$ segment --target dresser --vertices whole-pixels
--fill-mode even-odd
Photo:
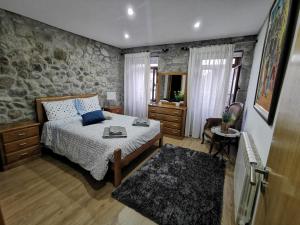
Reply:
[[[186,107],[184,106],[176,106],[172,104],[164,104],[152,103],[148,105],[148,117],[151,119],[160,120],[163,124],[163,134],[169,135],[176,138],[183,138],[184,136],[185,127],[186,113]]]
[[[1,163],[1,167],[5,170],[19,165],[40,155],[40,151],[39,124],[33,121],[26,121],[24,122],[20,122],[2,125],[0,125],[0,145]]]

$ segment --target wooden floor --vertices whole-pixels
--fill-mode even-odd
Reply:
[[[4,216],[5,221],[7,225],[95,225],[149,225],[154,223],[111,197],[111,193],[114,189],[113,185],[109,182],[93,183],[87,174],[77,167],[48,155],[41,158],[5,172],[0,172],[0,202]],[[223,202],[222,225],[233,225],[233,165],[227,161]],[[201,145],[199,139],[194,139],[186,138],[182,140],[177,140],[169,138],[165,138],[163,143],[169,143],[205,152],[209,152],[207,145]],[[141,161],[153,154],[155,149],[146,156]]]

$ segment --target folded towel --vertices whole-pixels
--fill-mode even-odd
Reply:
[[[140,126],[149,127],[149,119],[145,118],[136,118],[133,122],[133,126]]]
[[[116,126],[110,126],[109,129],[109,134],[112,135],[118,135],[122,134],[122,132],[124,129],[124,127]]]
[[[124,127],[114,126],[110,126],[112,127],[105,127],[104,130],[103,134],[103,138],[126,138],[127,136],[126,128]],[[113,133],[110,132],[111,128],[113,132]]]

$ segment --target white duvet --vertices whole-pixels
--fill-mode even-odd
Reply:
[[[156,136],[160,131],[160,121],[150,120],[150,127],[143,127],[131,126],[135,117],[115,114],[110,114],[113,118],[110,120],[106,120],[99,124],[90,125],[86,126],[82,126],[82,121],[80,116],[68,119],[53,121],[49,121],[44,124],[42,133],[41,142],[57,154],[65,156],[70,160],[78,164],[85,169],[89,171],[96,180],[102,180],[108,169],[108,165],[109,161],[113,161],[113,151],[120,148],[122,153],[122,158],[129,154]],[[113,126],[125,126],[127,133],[127,138],[102,139],[104,127]]]

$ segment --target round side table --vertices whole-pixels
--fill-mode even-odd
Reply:
[[[228,159],[230,160],[230,156],[229,158],[230,152],[230,144],[234,141],[239,138],[240,134],[241,133],[237,130],[232,128],[229,128],[227,133],[225,133],[221,130],[221,126],[211,127],[211,132],[216,135],[216,141],[219,142],[220,146],[218,150],[214,155],[214,156],[218,156],[216,155],[221,154],[223,159],[223,153],[227,154]],[[226,153],[225,149],[226,145],[228,148],[228,152]]]

